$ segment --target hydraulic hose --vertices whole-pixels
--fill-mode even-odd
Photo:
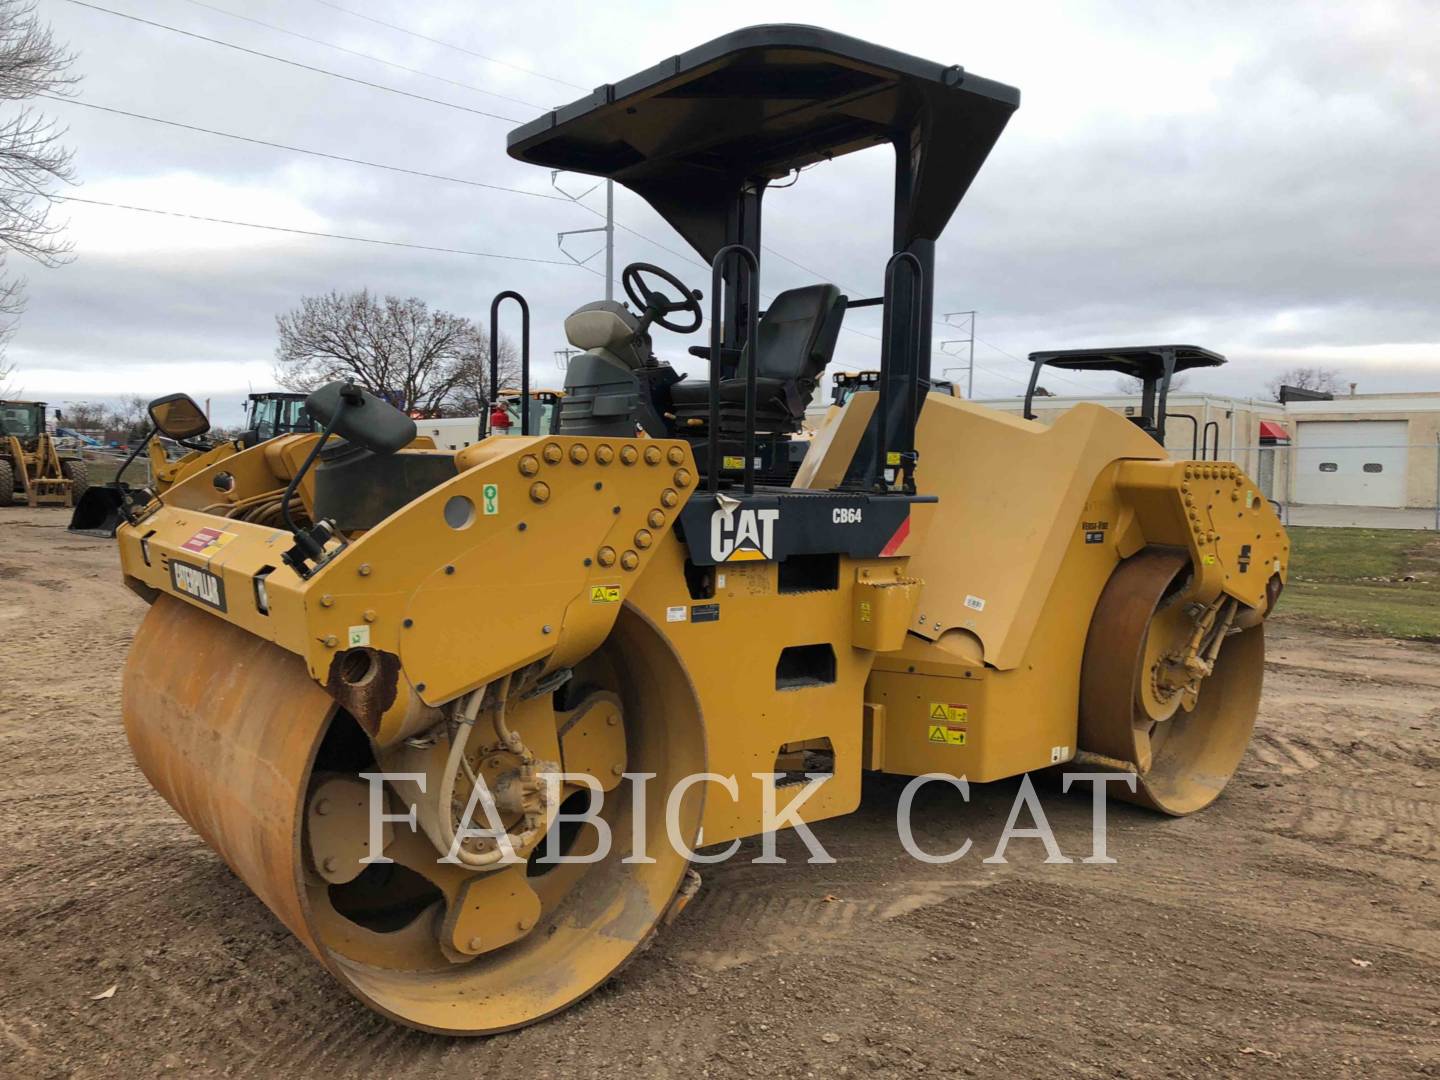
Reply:
[[[476,690],[462,699],[456,719],[457,726],[446,761],[439,796],[439,813],[437,817],[446,857],[452,856],[469,868],[489,868],[499,863],[505,854],[505,848],[497,843],[496,849],[479,853],[467,851],[456,839],[456,830],[451,811],[456,783],[462,764],[466,762],[466,751],[488,687]],[[508,674],[499,681],[493,713],[493,723],[497,735],[508,749],[520,756],[525,766],[534,766],[534,756],[505,722],[505,712],[512,676]],[[512,848],[525,848],[542,832],[539,822],[527,815],[526,827],[520,834],[513,834]],[[472,782],[478,786],[477,779],[472,776]],[[543,786],[540,791],[544,800]]]

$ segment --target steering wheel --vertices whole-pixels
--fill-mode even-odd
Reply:
[[[626,295],[648,321],[678,334],[688,334],[698,330],[703,320],[702,292],[688,288],[670,272],[652,264],[637,262],[628,265],[623,269],[621,281]],[[653,275],[679,292],[681,300],[673,300],[667,295],[647,285],[642,275]],[[688,313],[693,317],[689,323],[678,325],[666,317],[676,312]]]

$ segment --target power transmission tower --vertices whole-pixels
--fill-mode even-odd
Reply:
[[[958,356],[958,351],[952,351],[948,346],[968,345],[966,400],[973,400],[975,327],[977,311],[971,311],[947,313],[943,317],[945,325],[967,332],[967,337],[946,340],[941,342],[941,350],[945,355]]]
[[[603,249],[605,255],[605,299],[613,302],[614,256],[614,212],[613,181],[607,179],[604,183],[606,194],[605,225],[596,227],[557,232],[557,244],[561,253],[577,265],[584,267]],[[570,236],[603,232],[605,238],[604,247],[582,258],[578,258],[565,249],[565,239]],[[553,188],[568,199],[577,203],[600,186],[598,183],[580,194],[572,194],[559,185],[558,178],[562,170],[552,170],[551,175]]]

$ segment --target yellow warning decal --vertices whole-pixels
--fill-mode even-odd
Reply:
[[[947,723],[968,723],[968,707],[963,705],[931,702],[928,716],[931,720]]]
[[[1202,562],[1206,565],[1214,565],[1217,561],[1216,556],[1212,553],[1205,553],[1202,558]]]
[[[954,746],[964,746],[966,742],[966,731],[962,729],[952,728],[937,724],[931,724],[928,728],[928,742]]]
[[[619,603],[621,596],[621,586],[617,585],[596,585],[590,588],[590,598],[592,603]]]
[[[722,458],[722,468],[729,470],[742,470],[744,467],[744,458],[740,455],[724,455]]]
[[[861,622],[872,622],[872,609],[870,601],[861,601],[859,605],[859,617]]]
[[[887,460],[886,462],[888,466],[899,466],[901,463],[901,454],[897,451],[887,452]]]

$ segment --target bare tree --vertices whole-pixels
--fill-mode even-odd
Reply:
[[[437,416],[462,404],[471,404],[483,398],[488,365],[488,344],[485,334],[469,318],[430,308],[420,298],[375,297],[367,290],[302,298],[300,307],[277,317],[276,379],[289,390],[308,391],[335,379],[352,379],[403,408]]]
[[[112,426],[123,434],[127,441],[142,438],[150,427],[147,398],[139,395],[124,395],[109,413],[109,420]]]
[[[50,218],[54,204],[49,193],[53,183],[73,181],[73,152],[60,143],[64,133],[46,116],[26,104],[13,114],[0,118],[0,353],[13,333],[25,304],[25,280],[7,275],[6,260],[14,252],[49,267],[68,262],[73,245],[63,237],[64,224]],[[69,73],[75,55],[55,40],[49,27],[37,18],[34,0],[0,0],[0,103],[27,102],[35,97],[67,94],[79,78]]]
[[[493,399],[489,385],[490,360],[488,334],[481,333],[478,338],[479,352],[465,358],[461,368],[461,378],[451,405],[457,415],[480,415]],[[499,342],[497,361],[498,384],[500,389],[520,387],[521,366],[518,351],[510,341],[502,337]]]
[[[16,368],[13,363],[7,363],[3,358],[3,350],[0,350],[0,398],[8,397],[11,393],[18,393],[18,389],[11,387]]]
[[[1266,383],[1267,389],[1273,399],[1277,401],[1281,400],[1281,388],[1287,386],[1322,393],[1337,393],[1342,389],[1340,373],[1335,369],[1320,367],[1307,367],[1301,366],[1289,369]]]
[[[85,433],[98,431],[121,426],[114,421],[115,417],[114,411],[102,403],[81,401],[73,401],[66,404],[63,409],[63,422],[65,427]]]

